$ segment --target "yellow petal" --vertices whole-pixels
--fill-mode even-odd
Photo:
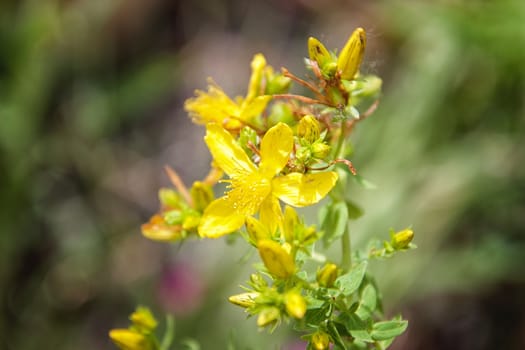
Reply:
[[[282,233],[282,225],[283,221],[283,217],[281,209],[279,202],[276,196],[270,195],[265,198],[260,207],[260,211],[259,214],[260,220],[263,225],[268,228],[268,229],[272,236],[277,231],[278,227]]]
[[[206,209],[201,220],[198,228],[198,232],[201,237],[216,238],[234,232],[244,225],[245,216],[237,212],[230,201],[225,196],[212,202]]]
[[[207,93],[201,90],[195,90],[196,97],[186,100],[184,107],[187,110],[195,123],[204,124],[214,122],[221,124],[228,123],[229,118],[238,117],[240,112],[239,106],[225,94],[221,88],[213,82],[210,82]],[[239,127],[240,125],[238,121],[232,120]]]
[[[260,148],[261,157],[260,170],[263,175],[269,178],[273,177],[284,168],[288,161],[291,152],[293,148],[293,130],[286,124],[282,123],[278,123],[267,131],[261,142],[261,150]]]
[[[323,172],[322,173],[308,174],[292,173],[285,176],[275,178],[272,182],[272,191],[274,195],[287,204],[298,207],[310,205],[318,202],[327,195],[330,190],[334,187],[338,178],[337,172]]]
[[[207,133],[204,139],[213,157],[218,165],[224,172],[230,176],[242,175],[255,172],[256,169],[252,162],[244,151],[227,131],[219,125],[214,123],[206,124]]]
[[[364,53],[366,42],[366,36],[365,32],[363,28],[357,28],[351,35],[348,40],[344,47],[339,55],[337,62],[337,67],[341,72],[341,78],[344,79],[349,80],[353,78],[357,72],[361,63]]]
[[[271,99],[273,97],[269,95],[265,95],[263,96],[258,96],[253,99],[248,103],[244,105],[240,113],[239,120],[247,122],[251,122],[254,118],[262,113]]]
[[[266,66],[266,61],[264,56],[259,53],[254,56],[251,63],[252,74],[251,74],[249,86],[247,95],[244,103],[248,103],[259,94],[260,87],[263,74],[264,67]]]
[[[280,278],[286,278],[292,276],[295,271],[295,264],[291,255],[277,242],[270,240],[262,240],[258,242],[258,248],[260,256],[269,272],[273,275]]]

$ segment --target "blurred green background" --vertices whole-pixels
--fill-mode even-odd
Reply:
[[[205,88],[209,75],[231,95],[245,94],[252,54],[262,51],[273,67],[285,66],[300,76],[306,72],[301,58],[307,55],[306,40],[312,34],[332,48],[341,47],[356,26],[367,29],[368,45],[362,72],[380,75],[385,83],[379,111],[360,125],[354,136],[356,151],[352,160],[362,175],[378,187],[373,191],[355,187],[355,198],[366,214],[351,225],[355,246],[363,246],[370,237],[387,237],[388,228],[401,229],[412,224],[418,249],[373,266],[382,287],[388,316],[401,311],[410,322],[409,329],[391,348],[395,349],[525,349],[525,2],[521,0],[478,1],[472,0],[412,1],[272,0],[258,1],[80,0],[0,1],[0,348],[8,350],[43,349],[114,349],[107,336],[108,329],[127,326],[127,317],[136,304],[150,305],[159,317],[168,311],[176,314],[176,340],[195,339],[206,349],[222,349],[230,340],[241,349],[301,349],[284,330],[271,336],[256,331],[256,322],[225,301],[249,275],[250,266],[241,260],[247,249],[243,244],[228,245],[222,240],[185,243],[182,247],[151,242],[141,237],[139,228],[157,209],[157,189],[169,184],[162,167],[167,164],[176,169],[188,184],[205,176],[210,158],[202,141],[203,129],[191,124],[181,106],[196,88]]]

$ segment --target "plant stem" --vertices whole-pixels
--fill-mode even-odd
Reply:
[[[166,330],[160,346],[160,350],[168,350],[172,343],[174,338],[175,329],[174,318],[172,315],[167,315],[166,318]]]
[[[341,264],[343,269],[344,274],[350,270],[352,261],[351,252],[351,242],[350,233],[347,225],[345,230],[341,238],[342,250],[342,260]]]
[[[341,264],[344,272],[350,271],[352,261],[351,252],[351,241],[350,232],[347,224],[344,232],[341,238],[342,258]],[[344,157],[344,152],[345,130],[346,124],[343,120],[341,123],[340,133],[338,141],[335,152],[335,157],[336,159]],[[341,198],[344,198],[344,194],[346,187],[346,182],[342,187]]]

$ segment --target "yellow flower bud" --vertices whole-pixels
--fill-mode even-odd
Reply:
[[[317,142],[312,145],[312,156],[315,158],[319,159],[323,159],[329,155],[331,148],[330,146],[323,142]]]
[[[180,195],[175,191],[172,189],[165,188],[161,188],[158,195],[160,201],[163,206],[171,207],[172,208],[176,208],[180,207],[182,203],[182,199]]]
[[[232,303],[239,306],[246,308],[250,307],[254,305],[255,305],[255,300],[259,295],[259,293],[253,292],[247,292],[245,293],[238,294],[236,295],[230,296],[228,300]]]
[[[261,240],[266,239],[266,240],[271,238],[271,234],[266,226],[265,226],[258,220],[250,216],[246,217],[245,225],[248,233],[251,239],[255,242],[257,242]]]
[[[357,28],[352,34],[349,38],[347,42],[342,50],[339,55],[337,62],[337,66],[341,74],[341,78],[347,80],[353,79],[357,72],[361,63],[363,57],[366,44],[366,36],[365,32],[363,28]]]
[[[109,332],[109,336],[116,346],[123,350],[148,350],[152,349],[151,343],[148,340],[145,335],[133,330],[125,329],[114,329]]]
[[[165,220],[162,216],[157,214],[157,215],[152,216],[149,222],[142,225],[141,227],[141,231],[144,236],[149,239],[159,241],[174,241],[178,240],[182,238],[182,225],[171,225],[167,224]]]
[[[293,275],[295,271],[295,263],[292,256],[279,244],[271,240],[262,240],[258,242],[258,247],[259,253],[264,264],[270,273],[275,276],[281,278],[287,278]]]
[[[313,143],[319,138],[320,134],[320,125],[316,118],[312,115],[306,115],[300,120],[297,129],[297,135],[305,140],[309,143]]]
[[[213,201],[214,197],[213,191],[211,186],[199,181],[195,181],[192,186],[190,190],[191,197],[193,202],[193,208],[196,210],[201,212]]]
[[[414,231],[410,229],[406,229],[393,234],[391,242],[392,246],[397,250],[401,249],[405,249],[408,247],[412,240],[414,236]]]
[[[136,327],[140,330],[149,333],[153,331],[157,326],[157,322],[153,315],[149,309],[145,307],[140,306],[130,315],[130,319],[134,325]]]
[[[323,44],[317,39],[311,36],[308,40],[308,48],[309,56],[310,60],[317,62],[320,69],[327,63],[331,60],[331,56],[329,52]]]
[[[257,325],[260,327],[264,327],[272,324],[279,321],[280,317],[280,312],[278,308],[274,307],[269,307],[264,309],[259,313],[257,321]]]
[[[332,287],[334,283],[338,276],[338,270],[337,265],[336,265],[332,263],[326,263],[328,264],[324,265],[322,269],[318,270],[316,278],[320,286],[325,287]]]
[[[311,338],[311,343],[314,349],[317,350],[322,350],[329,349],[330,342],[330,338],[328,334],[322,331],[317,331],[319,332],[314,333]]]
[[[303,296],[299,293],[295,291],[290,291],[285,294],[285,307],[288,314],[293,317],[299,319],[303,318],[306,311],[306,302]]]
[[[283,232],[286,242],[293,242],[295,229],[299,224],[299,219],[297,213],[292,207],[288,206],[286,206],[284,212],[284,219]]]

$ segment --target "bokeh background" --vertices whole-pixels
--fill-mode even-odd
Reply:
[[[241,242],[231,245],[222,240],[169,245],[150,242],[142,237],[138,228],[157,210],[157,188],[169,185],[162,166],[172,165],[188,184],[205,175],[210,157],[202,142],[203,128],[192,125],[181,106],[210,76],[231,95],[245,94],[252,54],[262,51],[274,68],[285,66],[299,75],[306,74],[302,58],[307,55],[306,38],[315,35],[332,48],[341,47],[357,25],[368,30],[368,46],[362,71],[382,76],[385,88],[378,111],[358,127],[353,139],[356,147],[354,162],[363,176],[377,185],[376,190],[352,189],[366,215],[350,225],[355,246],[362,246],[371,237],[387,237],[388,228],[414,227],[418,249],[372,266],[382,287],[387,315],[400,312],[410,321],[409,330],[393,344],[393,349],[525,349],[525,2],[521,0],[362,1],[324,0],[197,0],[193,1],[161,0],[7,0],[0,2],[0,348],[8,350],[43,349],[114,349],[107,336],[108,329],[127,326],[127,317],[137,304],[149,305],[160,318],[169,311],[175,315],[177,348],[191,347],[191,339],[198,341],[203,349],[225,349],[229,342],[243,349],[301,349],[283,329],[272,336],[256,331],[255,321],[225,301],[249,275],[250,266],[243,257],[249,251]]]

